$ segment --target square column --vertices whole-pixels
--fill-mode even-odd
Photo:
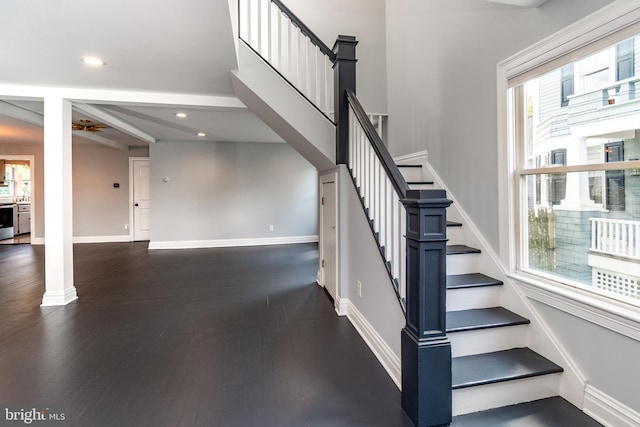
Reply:
[[[74,285],[73,266],[72,165],[72,155],[71,102],[57,96],[49,96],[44,98],[44,138],[45,222],[45,292],[43,296],[42,306],[52,306],[65,305],[77,299],[76,289]]]

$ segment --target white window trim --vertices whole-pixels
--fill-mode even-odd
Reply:
[[[553,35],[497,64],[498,161],[499,175],[499,223],[509,225],[500,229],[499,244],[499,258],[508,271],[508,276],[518,283],[528,297],[640,341],[640,307],[590,291],[516,270],[519,218],[516,211],[516,204],[519,199],[518,188],[519,184],[515,181],[516,161],[517,152],[510,142],[514,129],[511,113],[511,100],[508,96],[508,87],[520,84],[532,77],[552,70],[567,62],[572,62],[590,52],[605,48],[616,42],[640,33],[640,0],[617,0],[607,6]]]

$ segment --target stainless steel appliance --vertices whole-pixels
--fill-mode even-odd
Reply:
[[[0,204],[0,240],[12,238],[14,237],[14,233],[13,220],[14,216],[13,209],[14,209],[13,204]]]

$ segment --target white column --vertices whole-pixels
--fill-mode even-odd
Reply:
[[[45,212],[45,292],[43,297],[42,306],[50,306],[65,305],[77,298],[73,274],[72,164],[71,102],[56,96],[49,96],[44,98],[44,162],[45,198],[44,202]]]
[[[590,199],[589,191],[588,172],[575,172],[566,174],[566,191],[565,198],[561,202],[561,206],[570,209],[582,210],[587,209],[593,209],[596,203]],[[567,165],[577,165],[588,163],[587,153],[586,138],[580,138],[567,148]]]

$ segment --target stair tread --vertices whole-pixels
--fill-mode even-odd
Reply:
[[[462,223],[453,221],[447,221],[446,224],[447,227],[461,227],[462,225]]]
[[[432,181],[407,181],[407,184],[410,185],[426,184],[431,185],[435,183]]]
[[[450,427],[491,427],[508,425],[514,427],[542,427],[571,426],[592,427],[603,426],[561,397],[551,397],[549,398],[472,413],[453,417]]]
[[[446,312],[446,317],[447,333],[502,327],[526,324],[530,323],[529,320],[502,307],[494,307],[490,308],[474,309]]]
[[[457,389],[519,379],[554,373],[558,373],[564,371],[561,367],[552,362],[528,348],[516,348],[508,350],[452,358],[452,388]]]
[[[480,253],[482,252],[478,249],[474,248],[464,245],[447,245],[447,255],[469,254],[476,253]]]
[[[488,286],[502,286],[502,282],[493,278],[480,273],[467,273],[469,274],[447,275],[446,281],[447,289],[470,288]]]
[[[397,167],[400,168],[422,168],[422,165],[420,164],[398,164]]]

